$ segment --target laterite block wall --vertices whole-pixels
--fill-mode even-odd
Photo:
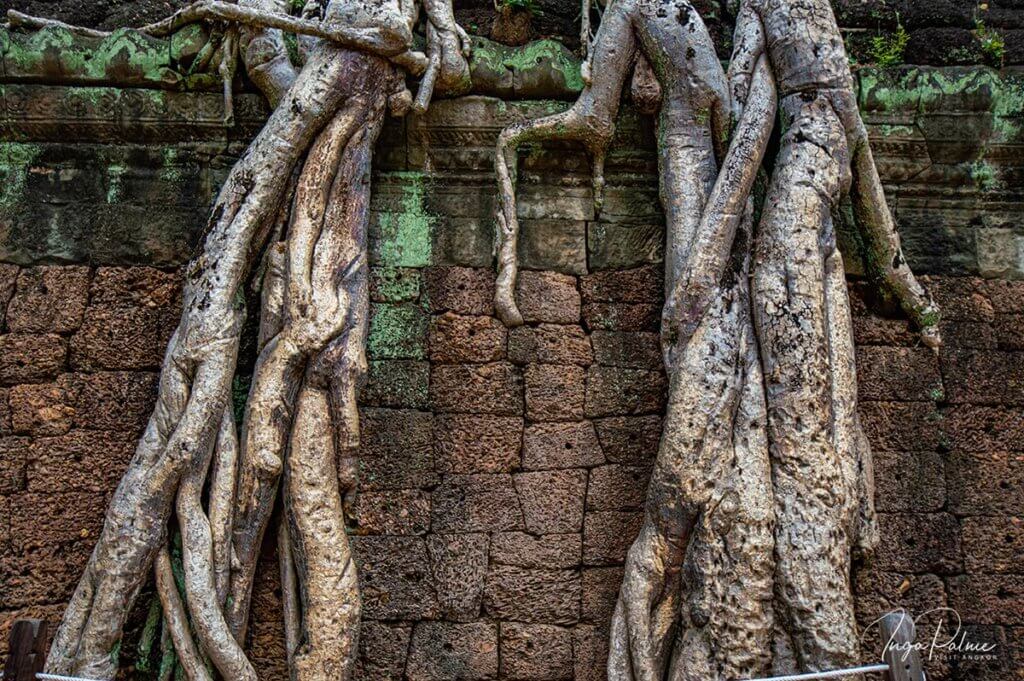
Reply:
[[[373,202],[371,376],[362,398],[364,436],[361,493],[352,526],[365,602],[360,679],[514,679],[524,681],[603,680],[606,632],[628,547],[638,526],[666,395],[657,344],[663,229],[659,212],[651,124],[626,113],[610,164],[606,210],[593,214],[586,157],[574,146],[533,148],[522,159],[523,272],[520,295],[528,326],[508,332],[492,315],[491,249],[494,190],[491,148],[501,126],[564,105],[556,103],[508,103],[477,97],[436,104],[428,116],[390,123],[378,149]],[[162,351],[178,313],[179,267],[189,258],[212,195],[263,112],[243,97],[239,128],[230,135],[220,127],[217,95],[164,94],[151,99],[130,91],[7,85],[3,90],[5,140],[0,153],[0,404],[0,653],[11,621],[24,616],[57,620],[100,529],[103,511],[151,408]],[[998,644],[992,661],[938,660],[929,665],[930,679],[1020,681],[1024,662],[1024,300],[1020,111],[1002,97],[1013,74],[913,71],[866,80],[862,100],[911,259],[944,307],[946,346],[939,357],[919,346],[903,321],[877,312],[863,286],[852,278],[863,416],[875,449],[883,541],[876,558],[856,571],[856,593],[863,625],[898,604],[917,614],[944,605],[960,611],[972,640]],[[276,560],[268,547],[255,598],[251,650],[265,679],[285,678]],[[138,615],[123,650],[127,678],[147,678],[132,669]]]

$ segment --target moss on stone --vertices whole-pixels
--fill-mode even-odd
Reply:
[[[370,330],[367,346],[368,355],[375,359],[422,359],[427,356],[426,345],[429,317],[419,306],[412,304],[376,304],[372,306]]]
[[[0,207],[10,208],[22,200],[26,182],[30,168],[40,151],[40,147],[34,144],[11,142],[0,142]]]
[[[402,196],[399,208],[381,213],[378,218],[379,232],[376,252],[378,263],[386,266],[409,267],[424,267],[432,263],[432,230],[438,219],[426,210],[425,204],[426,186],[426,175],[418,170],[389,173],[389,177],[400,180]]]

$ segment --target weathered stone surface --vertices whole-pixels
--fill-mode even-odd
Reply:
[[[584,499],[587,486],[587,471],[573,470],[522,473],[515,475],[515,485],[523,513],[526,529],[530,532],[536,534],[579,532],[583,516]]]
[[[971,573],[1004,573],[1017,572],[1024,563],[1024,519],[1017,517],[968,517],[961,520],[963,551],[967,571]]]
[[[604,418],[594,421],[602,449],[609,462],[624,464],[647,464],[655,459],[661,438],[662,416],[652,415],[652,416]]]
[[[434,317],[431,323],[429,342],[430,361],[438,363],[482,363],[498,361],[504,359],[506,354],[507,332],[505,326],[495,318],[487,316],[461,316],[450,312]]]
[[[582,296],[585,302],[630,303],[659,304],[664,296],[662,285],[663,275],[656,266],[647,266],[630,270],[599,272],[582,277],[580,283]]]
[[[35,544],[31,546],[18,546],[16,529],[11,531],[15,550],[0,556],[0,599],[6,608],[19,608],[66,602],[78,581],[91,552],[94,540],[86,540],[61,544]],[[103,499],[91,502],[102,505]]]
[[[434,428],[435,463],[438,470],[447,473],[494,473],[511,472],[519,467],[523,419],[516,417],[461,415],[437,416]]]
[[[957,405],[943,412],[944,417],[940,424],[944,438],[949,447],[961,452],[997,452],[1005,448],[1008,443],[1024,441],[1024,411],[1012,407],[994,406]]]
[[[406,619],[411,620],[436,618],[440,612],[424,539],[413,537],[352,537],[353,554],[358,567],[364,618],[394,620]]]
[[[944,353],[943,358],[943,371],[948,402],[994,405],[1024,405],[1024,352],[981,351],[959,351]]]
[[[508,352],[510,361],[517,364],[539,363],[588,366],[594,360],[590,341],[579,326],[541,324],[534,327],[526,326],[515,328],[510,332]]]
[[[923,402],[872,402],[864,401],[859,404],[859,412],[864,429],[874,451],[912,451],[931,450],[937,448],[943,440],[943,434],[948,426],[946,415],[938,411],[933,403]]]
[[[945,466],[942,456],[936,452],[922,452],[910,453],[881,451],[874,454],[875,483],[876,488],[875,499],[876,509],[882,512],[922,513],[942,510],[946,502]]]
[[[576,287],[576,277],[552,272],[521,271],[518,278],[516,292],[518,305],[525,321],[531,323],[575,324],[579,322],[581,307],[580,295]]]
[[[565,628],[547,625],[510,623],[502,623],[500,627],[500,673],[503,678],[521,681],[553,681],[573,678],[573,656],[571,631]]]
[[[463,679],[467,681],[490,679],[496,679],[498,675],[499,655],[498,634],[496,625],[483,622],[460,624],[442,622],[421,622],[416,624],[412,638],[406,670],[408,681],[448,681],[452,679]]]
[[[617,601],[624,574],[624,568],[617,567],[594,567],[583,569],[582,576],[583,594],[581,615],[583,620],[604,626],[610,623]]]
[[[608,639],[605,626],[586,626],[582,625],[573,628],[574,681],[607,681]]]
[[[662,372],[614,367],[593,366],[588,370],[587,379],[586,402],[585,414],[589,418],[596,418],[605,416],[654,414],[663,410],[666,398],[667,382]]]
[[[523,532],[504,532],[491,535],[490,556],[492,562],[499,565],[508,565],[529,568],[543,568],[552,569],[577,567],[580,563],[582,544],[580,534],[558,534],[536,535]]]
[[[527,418],[533,421],[561,421],[582,419],[584,415],[584,369],[578,366],[545,364],[534,364],[527,367],[525,371],[525,398]]]
[[[71,428],[76,411],[73,405],[74,401],[73,397],[61,382],[22,385],[10,387],[9,396],[11,427],[14,433],[43,436],[64,434]]]
[[[485,610],[492,617],[520,622],[570,625],[578,621],[581,591],[579,572],[571,570],[527,569],[509,566],[492,566],[488,574],[485,590]]]
[[[177,312],[160,308],[141,307],[123,308],[90,306],[86,311],[81,327],[71,340],[71,364],[74,369],[87,371],[104,370],[130,370],[159,368],[164,351],[177,323]]]
[[[158,376],[153,372],[99,372],[88,374],[74,374],[60,377],[58,383],[68,382],[75,396],[74,409],[74,426],[81,428],[103,430],[117,430],[134,431],[143,428],[148,420],[156,395]]]
[[[67,351],[66,341],[56,335],[5,334],[0,336],[0,384],[11,385],[22,383],[34,383],[54,378],[65,366]]]
[[[663,365],[659,334],[651,332],[628,332],[595,330],[591,337],[594,349],[595,362],[600,365],[641,369],[660,370]]]
[[[487,534],[431,534],[427,541],[433,575],[442,617],[448,620],[460,622],[471,622],[478,617],[482,602],[485,577],[487,572],[489,540]]]
[[[489,315],[493,313],[494,280],[495,276],[491,269],[479,269],[460,267],[432,267],[424,270],[424,284],[431,311],[435,313],[449,311],[459,314],[470,315]]]
[[[621,222],[612,222],[600,221],[588,224],[588,252],[590,267],[594,270],[621,270],[661,262],[664,257],[664,224],[653,221],[639,220],[628,220]]]
[[[76,330],[81,323],[88,300],[90,271],[88,267],[76,266],[46,266],[23,269],[18,278],[17,291],[7,307],[7,326],[10,331],[23,333],[67,333]]]
[[[949,510],[957,514],[1008,516],[1024,516],[1024,499],[1013,491],[1024,489],[1024,454],[1003,452],[976,454],[954,452],[950,457],[947,467]]]
[[[432,365],[430,391],[432,406],[436,412],[490,414],[510,416],[519,416],[523,415],[522,377],[518,369],[511,364],[499,363],[477,365]]]
[[[643,517],[642,512],[599,511],[590,511],[586,515],[584,522],[583,549],[583,565],[606,565],[623,563],[627,552],[639,532]]]
[[[661,306],[657,304],[643,303],[593,303],[587,302],[582,307],[582,314],[586,328],[617,331],[654,332],[660,328],[661,318]]]
[[[20,437],[0,437],[0,494],[11,494],[23,490],[26,484],[26,470],[31,442],[30,438]]]
[[[538,423],[527,426],[523,435],[523,468],[527,470],[541,470],[590,467],[603,463],[604,459],[593,423],[588,421],[559,423]]]
[[[964,569],[960,543],[960,529],[956,519],[948,513],[920,514],[899,514],[879,513],[879,529],[881,540],[875,554],[873,564],[877,569],[886,571],[927,572],[942,574],[956,574]]]
[[[1024,624],[1024,586],[1017,575],[964,575],[951,578],[948,582],[950,604],[966,621],[979,624],[1010,625],[1019,626]]]
[[[0,263],[0,330],[5,329],[6,319],[6,309],[16,289],[16,285],[20,270],[17,265],[6,263]]]
[[[427,533],[430,527],[430,493],[418,490],[388,490],[383,492],[375,492],[361,491],[357,498],[355,512],[356,522],[361,533],[377,535],[422,535]]]
[[[35,492],[93,492],[101,495],[107,493],[116,487],[135,451],[135,434],[101,431],[72,430],[66,434],[55,437],[36,438],[30,447],[27,471],[28,490]]]
[[[372,302],[392,303],[413,302],[419,297],[422,284],[422,270],[414,268],[398,267],[372,267],[370,271],[370,298]]]
[[[360,478],[362,488],[369,490],[402,489],[433,486],[437,480],[434,463],[432,442],[433,416],[427,411],[368,409],[363,412],[361,437]]]
[[[380,360],[369,362],[367,381],[360,394],[360,404],[364,406],[419,409],[426,409],[429,404],[429,387],[430,367],[428,362],[412,360]]]
[[[434,490],[432,497],[432,532],[493,532],[507,530],[518,530],[523,528],[523,517],[511,475],[506,474],[488,475],[479,474],[475,475],[450,475],[445,477],[441,485]]]
[[[857,350],[858,381],[861,399],[867,401],[889,401],[896,402],[919,401],[935,401],[943,398],[943,384],[936,356],[927,348],[862,347]]]
[[[369,335],[367,342],[367,356],[372,359],[423,359],[427,357],[427,343],[430,318],[419,305],[412,303],[371,303]]]
[[[528,219],[522,221],[519,248],[521,266],[529,270],[538,270],[551,271],[577,275],[587,273],[586,223],[581,220],[553,219]]]
[[[646,499],[647,486],[650,476],[650,468],[626,467],[616,464],[594,468],[590,473],[586,505],[588,510],[600,511],[611,510],[633,510],[642,508]]]
[[[0,437],[12,434],[12,422],[11,407],[9,403],[9,399],[10,389],[4,387],[0,387]]]
[[[95,541],[102,526],[107,493],[81,492],[21,492],[11,497],[11,536],[13,544],[23,551],[31,548],[58,545],[85,540]],[[45,502],[50,503],[47,514],[41,514],[36,511]]]
[[[412,630],[409,626],[383,624],[371,621],[364,621],[361,626],[359,640],[359,671],[356,678],[391,680],[401,679],[406,665]]]

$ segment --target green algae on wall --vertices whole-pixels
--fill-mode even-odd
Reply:
[[[511,98],[548,98],[557,97],[572,98],[583,90],[584,84],[580,70],[580,59],[559,41],[548,39],[534,41],[519,47],[511,47],[475,36],[470,63],[475,92]]]
[[[40,149],[38,145],[14,142],[0,142],[0,208],[10,209],[22,200],[27,179],[32,165],[39,153]]]
[[[422,267],[432,264],[432,234],[437,217],[427,211],[424,203],[426,195],[426,175],[421,171],[400,171],[385,174],[387,178],[398,181],[400,197],[393,208],[380,212],[377,216],[377,233],[371,246],[376,264],[399,267]]]

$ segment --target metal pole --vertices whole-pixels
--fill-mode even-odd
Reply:
[[[748,681],[808,681],[816,679],[822,679],[837,678],[855,674],[860,674],[884,672],[888,672],[890,668],[888,664],[877,664],[853,668],[820,672],[814,672],[802,674],[774,677],[768,677],[760,679],[753,679]]]

